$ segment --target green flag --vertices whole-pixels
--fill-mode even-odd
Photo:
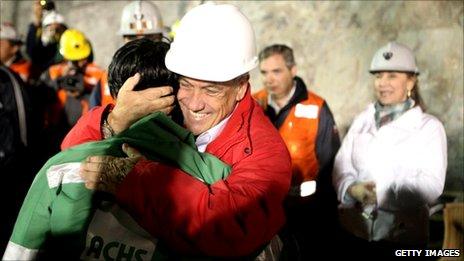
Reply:
[[[93,155],[109,155],[119,157],[126,157],[121,147],[124,142],[139,150],[147,159],[163,162],[177,167],[208,185],[225,178],[230,174],[231,168],[211,154],[198,152],[195,143],[193,134],[178,125],[168,118],[165,114],[158,112],[145,117],[138,121],[125,131],[111,138],[101,141],[82,144],[61,152],[49,159],[36,176],[31,186],[19,213],[10,241],[4,255],[3,259],[34,259],[38,254],[39,250],[48,249],[55,249],[66,250],[70,257],[78,257],[84,248],[87,228],[92,218],[101,193],[86,189],[83,181],[79,175],[80,162]]]

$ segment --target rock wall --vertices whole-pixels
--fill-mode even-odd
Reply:
[[[248,16],[254,27],[259,49],[274,43],[284,43],[294,48],[299,74],[306,82],[311,89],[326,99],[334,115],[342,136],[345,134],[354,116],[364,109],[373,98],[373,78],[367,71],[374,52],[381,46],[394,39],[411,47],[416,54],[419,68],[421,72],[419,79],[421,93],[430,113],[436,116],[445,124],[448,140],[448,162],[447,191],[461,191],[464,186],[463,65],[463,28],[464,18],[462,1],[220,1],[236,4]],[[116,33],[122,8],[128,1],[57,1],[58,10],[64,14],[69,25],[84,31],[93,43],[97,63],[103,67],[107,67],[115,50],[122,45],[122,40]],[[24,34],[32,15],[32,1],[15,1],[1,0],[1,20],[14,21]],[[170,25],[192,7],[197,5],[202,1],[153,1],[160,8],[166,25]],[[259,70],[252,72],[252,81],[253,91],[260,88]]]

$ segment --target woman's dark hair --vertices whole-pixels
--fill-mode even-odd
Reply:
[[[169,48],[169,44],[161,41],[157,42],[143,38],[130,41],[116,51],[108,68],[108,83],[112,97],[116,99],[119,90],[127,79],[138,72],[141,76],[139,83],[135,86],[134,90],[142,90],[149,87],[168,86],[172,86],[175,92],[178,90],[178,78],[176,74],[168,70],[165,65],[165,56]]]
[[[413,89],[411,90],[411,94],[410,98],[412,98],[415,102],[415,103],[414,107],[419,106],[424,112],[426,111],[426,107],[424,102],[420,94],[419,87],[418,78],[417,80],[417,75],[413,73],[407,73],[408,77],[411,78],[415,77],[415,83]]]

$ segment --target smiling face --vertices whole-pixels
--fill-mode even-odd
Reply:
[[[290,68],[288,68],[284,59],[282,55],[278,54],[274,54],[266,58],[260,62],[260,70],[262,77],[264,86],[270,94],[271,93],[277,99],[285,97],[289,94],[293,86],[293,79],[296,74],[296,67],[295,65]]]
[[[403,102],[407,99],[407,95],[408,91],[412,90],[414,86],[416,79],[415,77],[410,77],[407,73],[399,72],[378,72],[374,74],[375,78],[374,83],[376,96],[379,102],[383,105],[392,105],[397,104]]]
[[[248,85],[248,76],[245,76],[239,80],[234,80],[227,82],[211,82],[198,80],[186,77],[181,77],[179,83],[179,90],[177,96],[184,118],[184,122],[187,129],[191,131],[194,135],[198,135],[212,128],[232,113],[236,105],[245,95]]]

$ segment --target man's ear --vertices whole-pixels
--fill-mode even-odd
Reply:
[[[298,66],[294,65],[290,68],[290,71],[293,79],[297,74],[297,67]]]
[[[248,75],[246,75],[239,80],[238,85],[240,86],[237,86],[238,90],[236,96],[236,101],[238,101],[242,100],[245,95],[247,90],[249,86],[249,80],[250,76]]]

